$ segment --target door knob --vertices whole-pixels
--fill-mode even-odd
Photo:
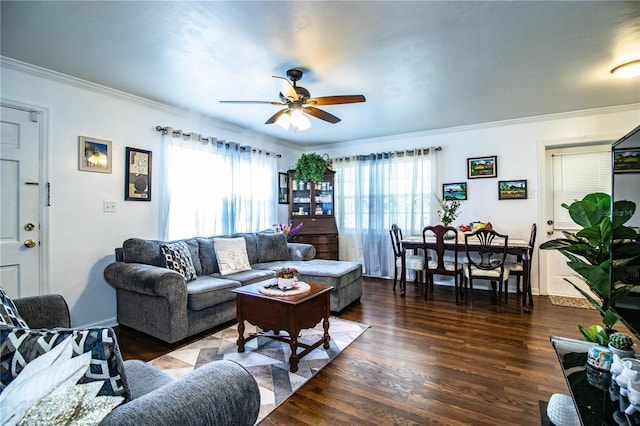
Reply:
[[[27,231],[32,231],[35,227],[36,226],[32,223],[27,223],[24,225],[24,229]]]
[[[29,239],[24,242],[25,247],[32,248],[36,246],[36,242],[34,240],[30,239]]]
[[[548,230],[547,232],[547,236],[548,235],[550,236],[554,234],[554,231],[552,230]]]

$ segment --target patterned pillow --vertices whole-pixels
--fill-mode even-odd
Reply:
[[[28,328],[28,326],[22,318],[19,313],[14,303],[0,286],[0,325],[15,326],[15,327]]]
[[[166,267],[179,273],[188,281],[196,280],[197,276],[196,271],[189,251],[187,245],[183,242],[178,242],[174,243],[170,243],[161,245],[161,250],[165,259]]]
[[[251,266],[249,262],[248,257],[245,239],[241,237],[237,238],[214,238],[214,246],[218,262],[221,275],[225,275],[250,270]]]
[[[25,329],[0,326],[0,393],[17,377],[28,363],[64,341],[69,335],[73,336],[73,352],[75,357],[91,350],[91,363],[85,374],[78,382],[79,384],[100,381],[104,382],[98,395],[113,396],[123,396],[128,402],[130,395],[124,371],[122,358],[114,331],[110,328],[68,329]]]

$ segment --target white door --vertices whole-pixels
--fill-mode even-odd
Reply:
[[[38,113],[2,106],[0,118],[1,135],[0,142],[0,284],[11,297],[22,297],[40,294],[41,280],[40,268],[41,260],[39,204],[40,194],[40,126]]]
[[[541,209],[543,213],[541,228],[538,232],[541,244],[549,240],[563,237],[562,230],[576,232],[580,227],[572,222],[567,210],[561,207],[562,203],[570,204],[574,200],[583,198],[586,194],[594,192],[604,192],[610,194],[611,175],[610,142],[567,147],[548,147],[545,151],[545,172],[541,174],[545,195],[542,200],[543,205]],[[577,274],[566,265],[567,258],[556,250],[539,250],[541,273],[541,294],[560,295],[575,297],[583,297],[564,279],[566,278],[579,285],[581,289],[587,290],[588,288]]]

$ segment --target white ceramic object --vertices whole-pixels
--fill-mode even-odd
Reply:
[[[296,278],[282,278],[278,277],[278,288],[282,290],[286,288],[290,288],[296,280]]]
[[[620,394],[624,396],[628,395],[627,391],[627,387],[630,380],[634,381],[640,379],[640,360],[633,358],[622,358],[623,371],[618,374],[616,378],[616,382],[620,388]]]
[[[553,424],[567,426],[580,426],[580,421],[575,406],[572,400],[568,395],[562,394],[553,394],[550,399],[547,408],[547,415]]]
[[[640,410],[640,375],[636,375],[636,377],[630,377],[627,384],[628,399],[631,405],[625,410],[625,414],[631,415],[635,412]]]

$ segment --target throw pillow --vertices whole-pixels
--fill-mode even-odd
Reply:
[[[285,261],[291,259],[287,244],[285,233],[258,233],[257,236],[258,260],[261,263],[275,261]]]
[[[213,238],[215,251],[221,275],[225,275],[250,270],[251,266],[248,259],[246,244],[244,238]]]
[[[0,325],[13,326],[23,328],[28,328],[28,326],[22,318],[19,313],[14,303],[0,286]]]
[[[161,245],[161,250],[165,259],[166,268],[173,270],[181,274],[187,281],[191,281],[197,279],[196,271],[192,261],[192,259],[187,246],[184,242],[177,242],[173,243],[169,243]]]
[[[73,354],[77,356],[90,351],[91,355],[90,367],[78,383],[85,383],[99,381],[104,383],[98,395],[113,396],[122,396],[129,400],[129,390],[126,380],[122,358],[116,338],[115,332],[110,328],[66,329],[25,329],[0,326],[0,393],[4,390],[21,372],[29,362],[49,351],[64,341],[69,336],[73,336]]]

